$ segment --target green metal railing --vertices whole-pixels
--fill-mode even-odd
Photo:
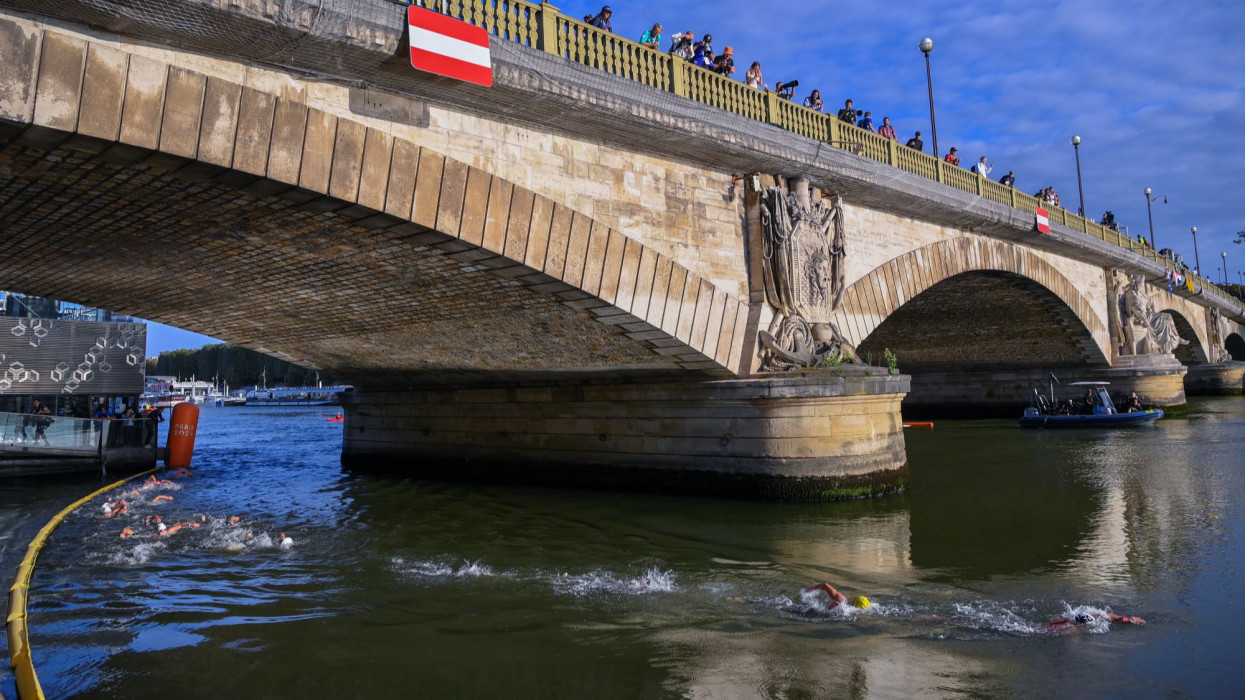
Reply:
[[[549,3],[531,3],[520,0],[414,0],[400,3],[424,7],[486,29],[491,35],[527,46],[667,92],[814,139],[1016,209],[1032,214],[1039,203],[1037,199],[881,136],[781,98],[775,92],[759,90],[564,15]],[[1045,205],[1051,222],[1130,250],[1170,269],[1181,270],[1175,262],[1121,234],[1061,208]],[[1223,302],[1234,304],[1224,292],[1202,277],[1194,276],[1195,284]]]

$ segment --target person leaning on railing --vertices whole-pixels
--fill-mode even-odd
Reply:
[[[1010,171],[999,179],[1000,184],[1005,186],[1014,188],[1015,184],[1015,175],[1014,170]]]
[[[960,165],[962,159],[956,155],[959,149],[953,146],[944,158],[945,162],[958,166]]]
[[[692,30],[688,30],[683,33],[677,33],[672,36],[672,44],[668,52],[670,56],[682,59],[686,61],[692,61],[694,54],[693,46],[694,44],[694,34]]]
[[[913,149],[917,151],[923,152],[923,142],[920,131],[916,131],[914,137],[910,138],[906,143],[906,147]]]
[[[729,76],[735,74],[735,68],[733,56],[733,47],[727,45],[722,54],[715,59],[712,70],[717,73],[725,76]]]
[[[613,33],[612,25],[610,21],[612,16],[612,9],[608,5],[602,7],[601,11],[596,16],[591,18],[588,23],[595,27]]]
[[[819,90],[814,89],[804,101],[803,106],[818,112],[821,112],[823,108],[823,102]]]
[[[644,33],[641,38],[639,43],[651,49],[658,50],[661,41],[663,28],[660,23],[655,23],[652,28]]]
[[[754,61],[747,73],[745,77],[746,83],[749,87],[765,90],[769,89],[763,80],[761,65],[758,61]]]
[[[883,124],[878,129],[878,134],[883,137],[892,140],[897,140],[895,129],[891,124],[889,117],[883,117]]]
[[[856,120],[859,115],[859,111],[854,109],[854,105],[853,100],[848,99],[845,102],[845,106],[837,114],[837,118],[841,121],[852,125],[856,125]]]
[[[714,57],[712,45],[712,35],[706,34],[701,41],[696,43],[693,47],[693,51],[692,64],[708,69],[712,69],[714,62]]]

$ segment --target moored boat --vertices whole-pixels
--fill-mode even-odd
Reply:
[[[1086,387],[1086,396],[1083,400],[1070,399],[1062,401],[1054,399],[1053,382],[1050,400],[1034,391],[1030,407],[1026,408],[1024,414],[1019,421],[1021,427],[1038,428],[1124,427],[1129,426],[1151,425],[1165,415],[1164,410],[1155,408],[1120,412],[1106,389],[1108,382],[1074,382],[1066,385],[1070,387]]]

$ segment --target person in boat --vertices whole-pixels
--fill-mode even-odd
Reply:
[[[1130,393],[1125,405],[1127,413],[1131,413],[1145,411],[1135,391]]]
[[[848,602],[846,597],[826,581],[803,588],[803,592],[807,593],[811,593],[818,590],[826,592],[830,599],[830,603],[827,607],[828,610],[832,610],[842,604]],[[862,595],[858,595],[850,601],[850,605],[862,610],[867,609],[872,605],[868,598]]]
[[[1096,398],[1092,389],[1087,389],[1085,394],[1081,402],[1081,412],[1086,415],[1090,415],[1094,413],[1094,408],[1096,404]]]
[[[1123,616],[1103,611],[1079,613],[1072,616],[1044,623],[1039,628],[1045,632],[1057,632],[1088,625],[1097,618],[1102,618],[1112,622],[1125,624],[1143,625],[1147,623],[1143,618],[1135,616]]]

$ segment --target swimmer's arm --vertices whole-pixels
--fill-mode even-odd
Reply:
[[[1106,613],[1106,617],[1112,622],[1119,622],[1125,624],[1131,624],[1142,625],[1146,624],[1145,619],[1135,616],[1121,616],[1110,613]]]
[[[835,589],[831,584],[824,582],[809,586],[804,589],[805,592],[812,592],[818,590],[825,591],[834,602],[838,603],[842,603],[846,602],[846,597]]]

